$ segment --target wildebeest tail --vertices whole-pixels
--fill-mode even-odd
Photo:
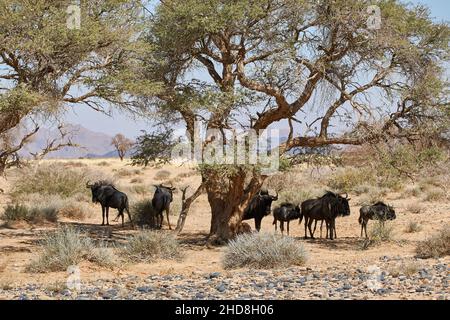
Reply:
[[[358,219],[359,224],[362,224],[363,222],[363,218],[361,214]]]

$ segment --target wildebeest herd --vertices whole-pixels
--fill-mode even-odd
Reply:
[[[304,220],[305,240],[309,229],[310,238],[314,238],[317,222],[321,221],[320,232],[322,237],[322,226],[324,221],[326,226],[326,238],[332,240],[337,237],[335,221],[337,217],[350,216],[350,208],[348,195],[343,196],[335,192],[327,191],[320,197],[303,201],[300,205],[285,202],[276,207],[273,212],[275,231],[277,231],[277,222],[283,235],[284,231],[284,223],[287,222],[287,232],[289,236],[289,222],[299,219],[299,224]],[[126,211],[131,223],[133,223],[130,213],[127,195],[119,190],[113,185],[104,181],[99,181],[93,184],[87,183],[86,186],[92,190],[92,202],[101,204],[102,210],[102,225],[105,225],[106,216],[106,225],[109,225],[109,208],[114,208],[118,210],[118,214],[114,221],[121,217],[124,226],[124,212]],[[262,219],[272,213],[271,207],[273,202],[278,200],[278,191],[275,195],[270,195],[267,189],[263,188],[253,197],[244,212],[242,220],[254,219],[256,231],[260,231]],[[367,225],[369,220],[376,220],[383,221],[396,219],[395,211],[393,207],[380,201],[372,205],[368,205],[360,207],[360,215],[358,221],[361,226],[361,238],[364,230],[367,238]],[[162,229],[163,213],[165,210],[170,231],[171,225],[169,220],[170,204],[173,200],[173,191],[177,188],[161,185],[155,185],[155,190],[152,201],[152,205],[156,218],[156,228]],[[314,229],[311,228],[314,222]]]

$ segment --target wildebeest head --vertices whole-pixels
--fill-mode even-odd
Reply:
[[[328,199],[329,202],[333,207],[335,211],[336,216],[349,216],[350,214],[350,210],[348,194],[346,192],[345,197],[344,197],[336,193],[329,191],[327,191],[322,198],[323,199]]]
[[[165,186],[161,184],[157,185],[154,185],[155,189],[156,187],[155,194],[160,193],[166,193],[170,195],[170,203],[173,199],[173,191],[177,189],[171,186]]]
[[[105,188],[111,188],[115,189],[114,185],[113,184],[109,182],[104,180],[101,180],[94,183],[95,184],[90,184],[89,180],[86,184],[86,187],[91,189],[92,195],[92,201],[93,203],[97,203],[101,201],[101,196]]]
[[[271,205],[273,201],[277,201],[278,199],[278,193],[277,191],[275,196],[270,195],[267,189],[261,189],[256,196],[257,201],[264,209],[264,214],[268,216],[271,212]]]

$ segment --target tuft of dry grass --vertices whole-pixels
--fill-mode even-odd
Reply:
[[[417,202],[414,202],[407,204],[407,208],[406,206],[407,211],[412,213],[415,214],[419,214],[424,211],[425,207],[421,204]]]
[[[239,235],[233,240],[229,242],[222,260],[223,267],[227,269],[244,268],[242,267],[251,268],[265,269],[272,268],[281,268],[296,265],[302,265],[307,261],[307,256],[303,245],[290,237],[286,237],[265,233],[244,233]]]
[[[63,227],[46,235],[41,242],[42,252],[38,258],[30,263],[27,267],[27,271],[40,273],[44,272],[65,271],[69,266],[76,265],[85,260],[90,261],[104,267],[111,267],[116,265],[116,259],[114,255],[104,247],[97,248],[91,239],[87,237],[82,233],[70,227]]]
[[[432,202],[444,200],[446,198],[446,194],[444,190],[438,187],[431,187],[426,191],[425,195],[424,200]]]
[[[369,238],[377,243],[392,240],[393,236],[393,227],[386,221],[382,221],[376,220],[374,224],[373,224],[369,234]]]
[[[8,222],[13,221],[25,221],[31,223],[41,223],[45,221],[53,222],[57,222],[57,208],[49,206],[30,207],[19,203],[14,204],[8,204],[3,213],[2,219]]]
[[[416,274],[421,269],[421,265],[414,261],[410,261],[412,262],[404,262],[400,264],[391,266],[389,266],[387,270],[390,275],[394,277],[398,277],[399,275],[412,276]]]
[[[125,246],[121,250],[122,254],[128,261],[137,262],[154,262],[159,259],[166,260],[181,260],[183,256],[180,249],[180,245],[173,234],[160,231],[144,230],[130,238]]]
[[[407,233],[413,233],[418,232],[422,230],[422,226],[418,223],[414,221],[410,221],[406,226],[405,231]]]
[[[143,182],[143,179],[138,177],[136,178],[134,178],[130,180],[131,185],[132,184],[137,184],[135,183],[140,184],[144,183]]]
[[[154,175],[154,179],[157,180],[168,180],[171,175],[171,173],[167,170],[160,170]]]
[[[416,256],[420,258],[437,258],[450,255],[450,225],[446,225],[441,231],[432,236],[426,240],[419,243],[416,248]]]

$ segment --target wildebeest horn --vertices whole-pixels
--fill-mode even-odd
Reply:
[[[272,199],[275,201],[279,200],[278,199],[278,191],[276,191],[276,196],[272,196]]]
[[[90,188],[92,185],[92,183],[91,185],[89,179],[86,184],[86,188]]]

